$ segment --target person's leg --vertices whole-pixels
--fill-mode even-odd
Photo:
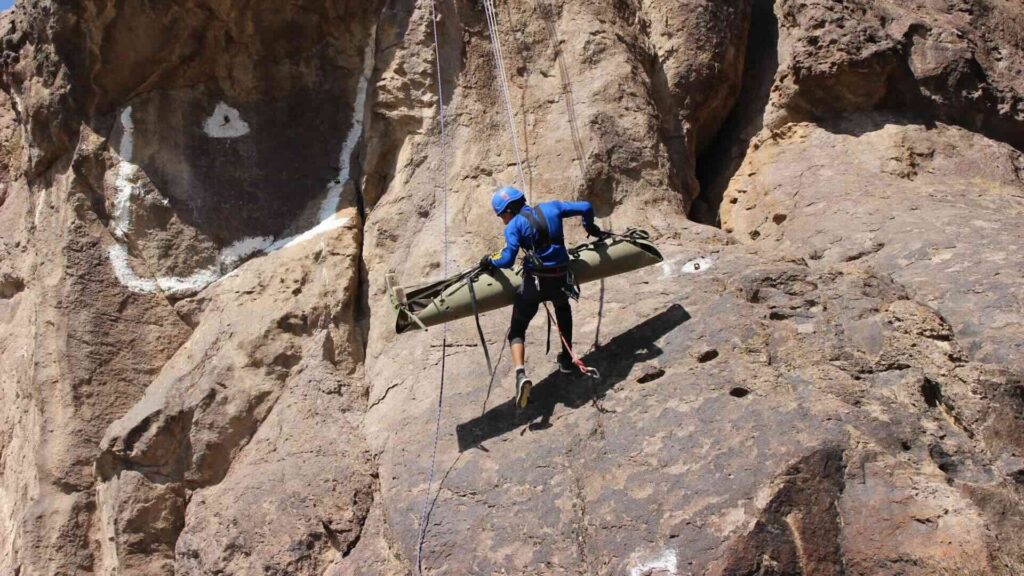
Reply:
[[[525,346],[522,340],[518,340],[511,344],[511,352],[514,365],[517,370],[525,367]]]
[[[525,365],[525,334],[529,324],[538,311],[539,303],[537,288],[531,276],[526,276],[523,280],[523,285],[517,293],[514,300],[508,336],[515,370],[524,369]]]
[[[561,338],[556,334],[560,346],[561,352],[558,356],[559,369],[563,372],[572,372],[572,361],[566,343],[571,347],[573,330],[572,312],[569,299],[564,290],[566,285],[566,278],[554,277],[545,279],[542,288],[542,300],[551,302]],[[563,337],[566,342],[561,342]]]
[[[568,355],[568,350],[565,343],[568,343],[571,347],[573,335],[573,325],[572,310],[568,298],[564,297],[559,300],[554,300],[553,303],[555,313],[555,317],[564,342],[562,344],[562,353]]]
[[[514,400],[518,409],[526,408],[533,383],[525,371],[525,347],[524,343],[526,330],[530,322],[537,312],[539,305],[539,289],[531,276],[527,275],[523,278],[522,288],[517,292],[513,307],[512,318],[508,337],[515,367],[515,377],[516,391]]]

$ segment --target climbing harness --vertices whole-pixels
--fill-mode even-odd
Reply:
[[[539,207],[532,207],[524,206],[518,214],[528,221],[533,229],[537,236],[537,241],[531,241],[531,246],[522,246],[527,260],[536,268],[543,268],[543,263],[537,253],[548,249],[552,243],[546,217],[543,212]]]

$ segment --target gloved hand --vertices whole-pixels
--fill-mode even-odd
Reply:
[[[490,255],[486,255],[480,260],[479,267],[482,271],[492,271],[495,267],[492,260]]]
[[[588,236],[596,238],[602,238],[606,235],[596,224],[592,223],[584,223],[584,229]]]

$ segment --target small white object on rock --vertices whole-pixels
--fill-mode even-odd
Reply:
[[[676,551],[670,549],[663,552],[660,556],[649,561],[634,567],[630,571],[630,576],[676,576],[678,573],[678,563]]]
[[[680,270],[683,273],[690,274],[699,273],[708,270],[713,266],[714,262],[711,258],[706,257],[702,257],[697,259],[689,261],[682,266]]]
[[[215,108],[211,116],[207,118],[203,125],[203,129],[206,134],[213,138],[236,138],[248,134],[250,131],[249,125],[242,119],[239,111],[223,102],[219,102]]]

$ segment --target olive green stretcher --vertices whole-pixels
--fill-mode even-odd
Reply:
[[[386,277],[387,290],[396,314],[395,329],[399,334],[418,328],[422,329],[497,309],[511,305],[522,281],[521,276],[508,269],[485,271],[475,268],[440,281],[416,287],[398,287],[391,274]],[[630,230],[622,234],[615,234],[571,249],[569,266],[577,283],[582,284],[637,270],[662,262],[664,257],[649,240],[649,234],[642,230]]]

